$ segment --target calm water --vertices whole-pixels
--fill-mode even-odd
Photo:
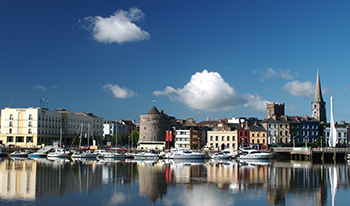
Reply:
[[[228,161],[224,162],[202,161],[176,161],[162,160],[155,162],[124,160],[113,160],[97,161],[75,160],[21,159],[17,160],[6,158],[0,160],[0,205],[153,205],[198,205],[202,206],[225,205],[299,205],[349,205],[350,195],[349,189],[350,179],[350,169],[348,164],[315,164],[304,162],[244,162]]]

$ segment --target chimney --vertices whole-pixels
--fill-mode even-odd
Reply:
[[[342,120],[341,123],[343,125],[345,125],[345,121]]]
[[[132,123],[135,124],[135,119],[132,119]]]
[[[123,123],[123,120],[121,119],[120,118],[119,123]]]
[[[207,117],[206,121],[210,121],[210,117]]]

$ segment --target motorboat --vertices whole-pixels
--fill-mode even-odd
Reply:
[[[96,154],[100,157],[105,158],[125,158],[126,156],[126,155],[114,152],[109,152],[103,149],[98,149],[94,151],[94,154]]]
[[[72,158],[95,158],[95,160],[98,156],[98,154],[92,153],[91,150],[88,150],[84,151],[74,152],[71,157]]]
[[[237,151],[229,150],[228,151],[227,149],[213,154],[210,156],[212,159],[228,159],[236,157],[238,154],[238,152]]]
[[[158,158],[159,158],[157,153],[153,150],[146,150],[148,151],[133,154],[132,156],[133,156],[135,160],[158,160]]]
[[[169,156],[169,157],[173,159],[200,159],[204,158],[205,154],[205,153],[198,152],[194,152],[189,150],[178,150],[174,152]]]
[[[9,154],[10,157],[28,157],[31,152],[30,150],[25,150],[23,151],[15,151]]]
[[[261,152],[255,149],[242,149],[241,152],[238,157],[240,159],[269,159],[272,155],[274,153],[266,152]]]
[[[45,146],[47,147],[42,148],[35,152],[29,154],[29,158],[46,158],[47,154],[55,147],[49,146]]]
[[[54,150],[56,151],[50,152],[47,154],[47,157],[53,157],[66,158],[70,158],[72,156],[72,152],[69,151],[65,149],[61,148],[57,148],[57,149]]]

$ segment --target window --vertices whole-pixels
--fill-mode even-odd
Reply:
[[[233,136],[232,139],[232,141],[235,141],[235,136]]]
[[[216,136],[216,141],[218,141],[218,136]]]
[[[33,141],[33,137],[32,136],[28,136],[27,138],[26,136],[26,142],[32,143]]]
[[[7,142],[13,142],[13,136],[7,136]]]
[[[235,143],[232,143],[232,149],[236,148],[235,147]]]
[[[252,144],[254,144],[254,139],[252,139]]]
[[[252,133],[252,137],[254,137],[254,133]]]
[[[213,136],[210,136],[210,141],[213,141]]]
[[[338,132],[338,137],[342,137],[341,134],[341,132]]]
[[[12,128],[9,128],[9,132],[11,135],[12,131]]]
[[[32,120],[32,114],[29,114],[29,115],[28,119],[31,120]]]
[[[225,141],[225,136],[222,136],[222,141]]]
[[[9,123],[9,127],[12,127],[13,125],[11,121]]]
[[[265,139],[263,139],[263,143],[265,143]]]
[[[288,136],[288,131],[285,131],[285,136]]]
[[[28,127],[32,127],[32,122],[28,122]]]
[[[13,120],[13,114],[10,114],[9,119],[12,120]]]
[[[16,136],[16,142],[24,142],[24,137],[22,136]]]
[[[230,136],[227,136],[227,141],[230,141]]]
[[[218,143],[216,143],[215,146],[215,148],[218,148]]]
[[[265,133],[263,133],[263,137],[265,137]]]

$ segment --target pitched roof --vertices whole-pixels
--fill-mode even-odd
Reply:
[[[159,110],[154,106],[149,110],[150,111],[146,114],[160,114]]]
[[[316,84],[315,92],[314,101],[323,101],[321,88],[319,75],[319,71],[317,71],[317,75]]]

